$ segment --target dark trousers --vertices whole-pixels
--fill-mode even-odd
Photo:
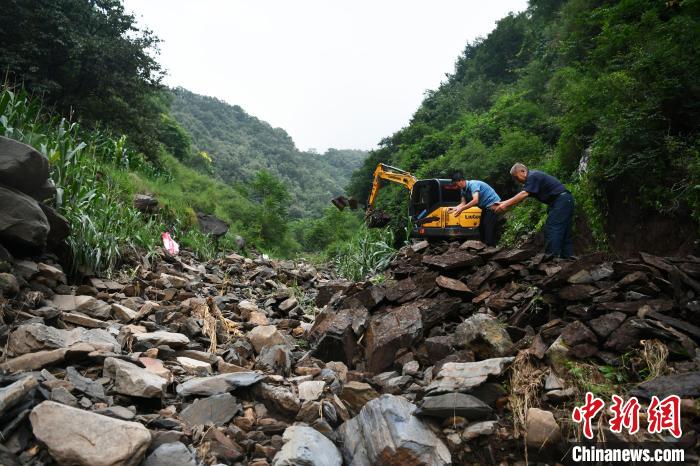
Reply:
[[[498,215],[489,208],[482,209],[479,229],[480,239],[482,242],[489,246],[496,246],[497,240]]]
[[[555,256],[567,258],[573,256],[572,226],[574,207],[574,199],[571,193],[567,191],[557,196],[548,209],[548,215],[544,226],[545,244],[545,252]]]

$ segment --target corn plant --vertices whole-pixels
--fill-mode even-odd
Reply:
[[[347,279],[360,280],[374,275],[387,268],[397,253],[393,246],[394,242],[393,234],[390,229],[370,229],[362,226],[349,242],[338,246],[333,254],[332,262],[339,274]]]

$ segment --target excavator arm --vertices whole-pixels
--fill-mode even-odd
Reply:
[[[371,192],[368,201],[367,206],[369,210],[373,209],[375,200],[381,186],[381,180],[386,180],[403,185],[410,191],[413,187],[417,180],[413,175],[408,172],[380,163],[375,170],[373,178],[373,182]]]

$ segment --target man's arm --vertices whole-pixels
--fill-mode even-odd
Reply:
[[[496,212],[504,212],[511,207],[521,202],[526,199],[530,194],[526,191],[522,191],[507,200],[495,203],[493,209]]]
[[[451,210],[453,212],[453,216],[458,217],[461,212],[470,208],[478,204],[479,200],[479,192],[475,191],[472,195],[472,200],[467,203],[465,198],[462,198],[462,203]]]

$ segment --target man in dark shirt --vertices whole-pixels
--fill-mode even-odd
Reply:
[[[529,170],[524,164],[516,163],[509,172],[516,182],[523,183],[523,190],[508,200],[497,203],[493,209],[497,212],[504,212],[509,208],[521,202],[530,196],[548,205],[548,215],[544,226],[545,242],[545,251],[555,256],[567,258],[573,256],[572,226],[574,207],[574,200],[572,195],[559,180],[552,176],[536,170]]]

